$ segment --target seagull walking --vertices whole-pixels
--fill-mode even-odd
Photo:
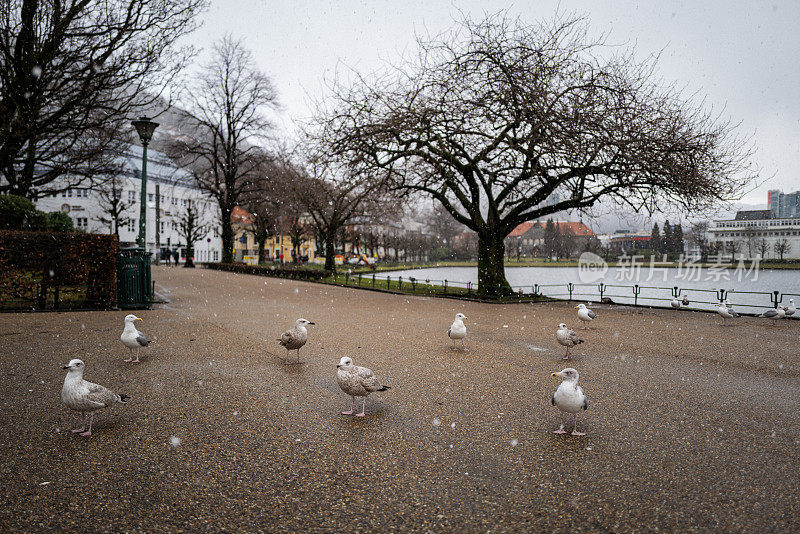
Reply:
[[[139,363],[139,352],[141,348],[149,346],[153,341],[149,340],[143,333],[137,330],[134,324],[135,321],[142,321],[142,319],[132,314],[128,314],[124,319],[124,330],[120,337],[122,342],[129,350],[130,358],[123,360],[126,362]],[[133,360],[133,350],[136,349],[135,358]]]
[[[464,342],[467,332],[463,319],[468,318],[461,313],[457,313],[453,323],[447,331],[447,335],[453,342],[453,346],[454,350],[456,347],[455,340],[461,340],[461,348],[464,349]]]
[[[91,437],[94,412],[107,407],[114,403],[125,404],[129,397],[125,395],[119,395],[100,385],[83,380],[83,376],[85,365],[81,359],[73,359],[63,368],[68,370],[61,392],[62,401],[69,409],[83,413],[83,424],[81,428],[73,429],[72,433],[78,433],[84,437]],[[86,420],[88,414],[89,420],[88,430],[86,426]]]
[[[300,348],[305,345],[308,339],[308,332],[306,328],[307,325],[314,325],[316,324],[303,318],[297,319],[293,328],[284,332],[278,340],[280,344],[287,349],[287,357],[284,364],[301,364],[300,357]],[[289,361],[289,351],[297,350],[297,359],[294,363]]]
[[[763,318],[767,318],[772,320],[772,324],[774,327],[777,323],[777,320],[784,318],[786,310],[782,306],[774,309],[769,309],[762,313],[759,317]]]
[[[725,319],[739,318],[739,314],[732,310],[734,309],[728,307],[727,302],[717,304],[718,309],[717,312],[722,318],[722,325],[725,325]]]
[[[580,321],[584,324],[584,329],[586,328],[586,324],[593,320],[598,316],[592,310],[588,309],[586,305],[582,303],[574,307],[578,310],[578,317]]]
[[[555,337],[560,345],[567,347],[566,353],[563,359],[569,359],[570,355],[570,348],[584,342],[574,331],[568,329],[566,324],[562,323],[558,325],[558,329]]]
[[[343,415],[353,415],[356,397],[362,397],[362,407],[361,412],[356,414],[357,417],[364,417],[366,397],[372,393],[389,390],[390,386],[382,385],[369,368],[355,366],[350,357],[342,357],[337,367],[337,383],[342,390],[352,398],[351,406],[349,410],[340,412]]]
[[[584,411],[588,409],[588,401],[582,389],[578,384],[579,376],[578,372],[572,368],[566,368],[559,372],[552,373],[552,377],[561,377],[562,381],[551,399],[552,405],[557,407],[560,411],[561,422],[559,429],[553,432],[557,434],[565,434],[564,416],[564,412],[573,414],[573,436],[584,436],[586,433],[579,432],[577,428],[577,415],[582,410]]]

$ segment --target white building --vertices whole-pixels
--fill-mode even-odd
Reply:
[[[206,235],[195,244],[195,261],[220,261],[222,246],[216,208],[195,184],[191,176],[185,171],[177,167],[162,153],[148,148],[147,180],[146,248],[149,252],[178,250],[183,260],[185,256],[185,243],[179,231],[179,221],[188,206],[195,205],[200,215],[200,224],[207,229]],[[36,202],[37,209],[47,212],[60,211],[68,214],[73,220],[75,227],[91,233],[114,233],[109,214],[104,207],[103,190],[108,197],[112,187],[116,187],[121,193],[121,202],[126,206],[119,229],[120,243],[122,247],[135,245],[139,230],[142,151],[140,146],[132,145],[122,161],[124,170],[116,183],[93,188],[75,187],[53,197],[44,198]],[[156,231],[158,225],[158,248]]]
[[[800,217],[788,218],[774,218],[771,210],[755,210],[753,211],[738,211],[734,219],[714,221],[708,230],[709,244],[719,244],[722,252],[753,257],[761,252],[762,244],[766,251],[765,258],[780,258],[780,253],[775,249],[776,243],[782,243],[786,245],[783,255],[784,259],[800,259]]]

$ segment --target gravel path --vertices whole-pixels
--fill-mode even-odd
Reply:
[[[586,437],[557,436],[558,414],[548,401],[558,382],[549,375],[565,367],[553,335],[559,322],[578,327],[575,310],[567,303],[496,305],[402,296],[212,271],[159,267],[154,272],[158,290],[169,297],[169,304],[141,313],[140,330],[157,339],[138,366],[122,362],[128,353],[119,340],[125,312],[85,312],[0,315],[1,398],[0,531],[222,531],[314,532],[425,531],[699,531],[800,532],[800,322],[742,319],[734,326],[718,326],[716,316],[701,313],[594,306],[598,316],[569,364],[579,370],[591,407],[580,422]],[[62,365],[75,356],[87,362],[86,378],[132,396],[131,403],[97,414],[93,436],[87,440],[68,432],[80,419],[61,405]],[[344,354],[370,369],[393,389],[370,396],[364,420],[338,415],[350,402],[335,384],[335,365]],[[276,338],[300,316],[316,322],[302,356],[307,365],[284,367]],[[451,351],[445,331],[458,311],[468,315],[467,351]]]

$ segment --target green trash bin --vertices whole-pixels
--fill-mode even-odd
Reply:
[[[138,247],[121,248],[117,256],[117,306],[122,309],[149,309],[153,300],[151,276],[151,266],[150,259],[152,254]]]

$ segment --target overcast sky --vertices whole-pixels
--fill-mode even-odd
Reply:
[[[322,95],[324,76],[331,76],[343,64],[361,71],[372,71],[413,47],[415,34],[435,33],[451,27],[461,11],[476,17],[503,9],[530,22],[552,17],[556,10],[585,13],[595,31],[607,33],[612,44],[634,43],[642,56],[663,50],[659,64],[660,75],[707,96],[707,103],[739,123],[742,134],[753,134],[756,147],[755,162],[761,169],[764,182],[746,196],[745,202],[765,204],[767,189],[782,189],[786,192],[800,190],[800,69],[797,62],[800,51],[800,1],[792,0],[766,2],[753,0],[719,1],[539,0],[517,2],[408,0],[396,1],[212,0],[212,8],[203,17],[204,25],[191,40],[203,48],[226,33],[242,38],[253,52],[261,70],[270,75],[278,88],[283,109],[282,128],[292,129],[292,120],[310,115],[309,95]]]

